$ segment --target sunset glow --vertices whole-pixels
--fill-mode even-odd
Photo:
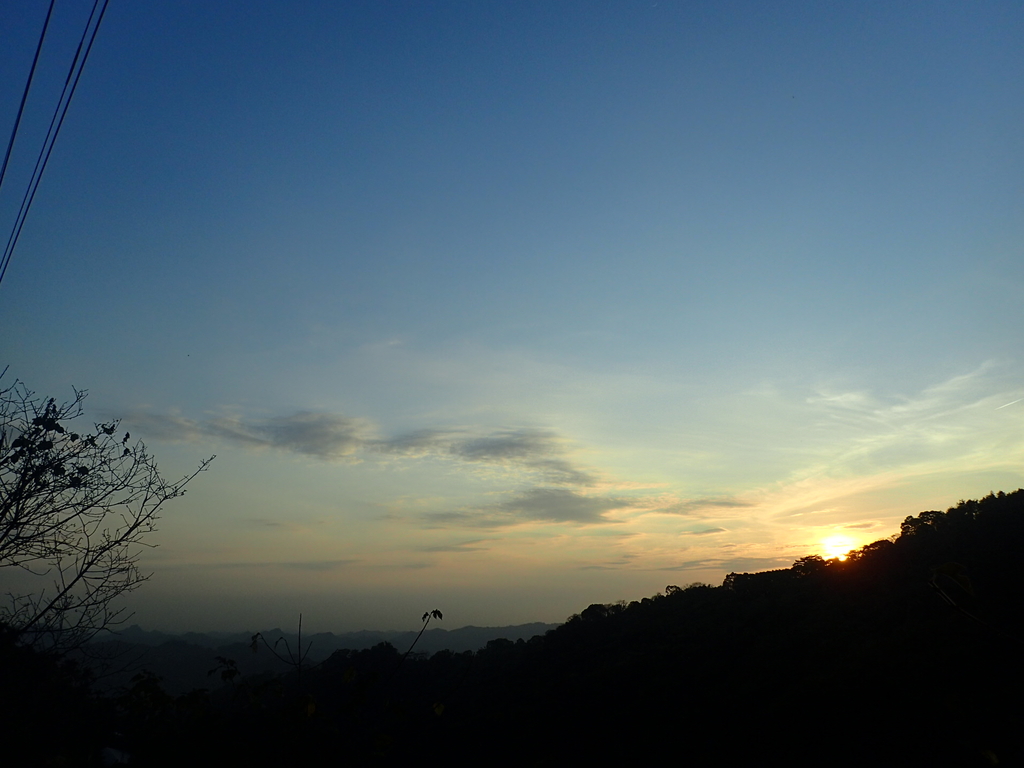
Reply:
[[[853,540],[848,537],[840,535],[835,535],[827,538],[822,541],[822,545],[824,552],[823,556],[827,559],[835,558],[845,562],[847,555],[855,546]]]

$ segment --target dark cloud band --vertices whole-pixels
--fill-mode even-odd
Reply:
[[[230,416],[200,421],[179,417],[140,412],[125,419],[139,431],[161,440],[193,440],[211,437],[254,448],[271,448],[328,460],[352,458],[357,454],[422,458],[431,457],[451,459],[470,464],[481,464],[532,473],[548,484],[568,486],[589,486],[595,483],[595,476],[566,460],[564,441],[552,431],[536,429],[504,429],[480,436],[451,430],[422,430],[387,438],[376,437],[372,425],[364,420],[331,413],[305,412],[259,420]]]

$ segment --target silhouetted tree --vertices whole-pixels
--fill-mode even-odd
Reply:
[[[128,431],[118,437],[118,420],[94,424],[91,430],[74,431],[66,424],[82,415],[85,391],[75,390],[74,400],[58,405],[54,399],[40,400],[18,380],[0,392],[0,571],[6,571],[10,588],[0,609],[0,623],[11,627],[21,642],[62,652],[81,646],[99,632],[129,618],[115,601],[149,577],[138,569],[138,557],[145,535],[153,531],[159,510],[166,501],[182,495],[186,484],[209,465],[212,458],[202,462],[195,472],[172,483],[163,479],[141,440],[131,443]]]

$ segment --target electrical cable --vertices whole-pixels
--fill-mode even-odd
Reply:
[[[51,17],[55,0],[51,0],[48,12],[40,36],[19,108],[6,151],[2,167],[0,167],[0,188],[2,186],[11,153],[16,137],[40,54]]]
[[[94,4],[67,76],[66,81],[38,157],[27,189],[3,254],[0,258],[0,282],[2,282],[42,176],[73,97],[107,7],[109,0],[104,0],[95,24],[92,24],[100,0],[94,0]],[[87,36],[89,40],[80,64],[77,63]],[[91,37],[88,33],[92,25]]]
[[[94,4],[74,56],[63,88],[34,167],[5,249],[0,261],[0,281],[2,281],[36,192],[44,170],[63,121],[85,62],[83,57],[81,67],[77,67],[99,0],[94,0]],[[98,24],[89,43],[90,49]]]

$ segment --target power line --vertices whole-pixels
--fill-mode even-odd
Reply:
[[[0,260],[0,282],[2,282],[39,184],[77,86],[108,4],[109,0],[104,0],[98,16],[96,14],[100,0],[95,0],[70,68],[60,97],[23,198],[4,252]],[[86,49],[82,56],[83,44]],[[88,45],[84,44],[88,36]]]
[[[2,185],[8,163],[18,130],[33,78],[52,13],[55,0],[51,0],[47,15],[40,36],[19,108],[11,134],[2,167],[0,167],[0,188]]]

